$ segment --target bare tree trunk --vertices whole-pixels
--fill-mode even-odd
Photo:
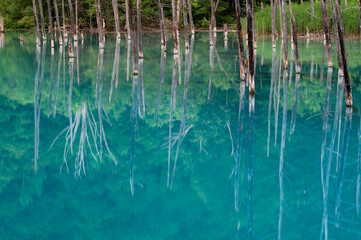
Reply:
[[[253,20],[252,25],[253,31],[253,35],[254,49],[257,49],[256,36],[256,30],[255,23],[254,8],[254,4],[252,4],[252,18]]]
[[[55,10],[56,20],[57,28],[56,26],[59,36],[59,43],[61,47],[63,45],[63,41],[61,33],[61,29],[60,24],[59,15],[57,3],[57,0],[53,0]]]
[[[294,15],[292,9],[292,5],[291,0],[289,0],[290,20],[291,18],[292,34],[293,42],[295,57],[295,61],[296,65],[295,70],[296,68],[296,74],[300,74],[301,71],[300,66],[299,60],[298,45],[297,35],[296,26]]]
[[[131,40],[131,33],[129,19],[129,0],[125,0],[126,6],[126,22],[127,36],[128,40]]]
[[[137,0],[137,19],[138,35],[138,50],[139,58],[143,58],[142,43],[142,33],[141,16],[141,0]]]
[[[41,45],[40,42],[40,34],[39,25],[37,13],[36,4],[35,0],[33,0],[33,6],[34,20],[35,24],[36,40],[36,44],[40,46]]]
[[[185,42],[185,48],[188,49],[189,49],[189,42],[188,29],[187,12],[187,5],[186,0],[183,0],[183,8],[184,26]]]
[[[114,16],[116,28],[117,38],[120,38],[120,30],[119,17],[118,8],[118,4],[117,0],[112,0],[112,4],[114,13]]]
[[[359,1],[359,17],[360,21],[359,19],[360,31],[360,39],[361,37],[361,1]]]
[[[215,28],[214,24],[215,26],[215,5],[214,0],[210,0],[211,8],[211,15],[210,24],[212,27],[213,30]]]
[[[166,51],[166,35],[164,21],[163,7],[160,0],[158,0],[158,5],[159,13],[160,23],[161,39],[161,44],[163,45],[163,49],[165,53]]]
[[[40,14],[41,22],[42,31],[43,41],[46,40],[46,33],[45,26],[44,17],[42,4],[42,0],[38,0],[39,6],[39,10]]]
[[[213,38],[212,24],[210,24],[209,27],[209,40],[210,46],[213,46],[214,45]]]
[[[172,9],[173,25],[173,35],[174,45],[174,49],[173,53],[176,54],[178,54],[178,26],[177,15],[177,11],[175,3],[175,0],[172,0]]]
[[[134,75],[137,76],[138,74],[137,57],[137,53],[136,46],[137,48],[136,41],[135,22],[133,8],[133,0],[128,0],[128,4],[129,4],[128,8],[129,12],[129,22],[131,33],[132,51],[132,55],[133,73],[133,77]]]
[[[311,19],[314,15],[314,0],[310,0],[311,4]]]
[[[2,17],[1,16],[0,14],[0,33],[3,33],[4,31],[4,21]]]
[[[96,14],[97,23],[99,38],[99,46],[102,50],[104,47],[104,40],[103,33],[102,22],[101,11],[100,4],[100,0],[95,0]],[[68,0],[70,1],[72,0]]]
[[[277,22],[277,4],[276,0],[271,0],[271,4],[272,18],[272,40],[273,48],[276,48],[277,30],[276,28]]]
[[[51,48],[54,48],[54,42],[53,27],[52,17],[51,8],[50,0],[47,0],[48,11],[49,19],[49,26],[51,41]]]
[[[341,55],[340,44],[338,30],[338,25],[336,17],[335,9],[333,0],[330,0],[330,5],[332,14],[334,18],[333,21],[334,25],[333,29],[334,27],[335,40],[337,48],[338,67],[338,75],[343,77],[343,70],[342,59]]]
[[[333,64],[332,63],[332,55],[331,42],[329,26],[328,14],[327,5],[327,1],[325,0],[320,0],[322,17],[323,25],[324,32],[325,36],[327,51],[328,67],[331,68],[332,68]]]
[[[281,1],[283,0],[278,0],[279,13],[280,29],[280,35],[282,39],[283,37],[283,27],[282,12],[282,5]]]
[[[78,0],[75,0],[75,22],[76,30],[76,34],[78,34],[79,27],[78,24]]]
[[[283,27],[283,68],[286,69],[287,69],[288,61],[287,57],[288,51],[288,47],[287,30],[287,24],[286,7],[286,0],[282,0],[282,9]]]
[[[191,0],[187,0],[188,7],[189,19],[191,28],[191,32],[193,36],[195,32],[193,20],[192,11]],[[360,23],[361,25],[361,21],[360,19]]]
[[[338,28],[338,32],[340,45],[340,54],[342,58],[343,71],[344,75],[345,92],[345,96],[346,106],[348,107],[352,107],[352,95],[350,78],[348,70],[347,54],[346,52],[344,36],[344,31],[343,24],[341,6],[341,2],[340,0],[336,0],[336,12]]]
[[[239,0],[235,0],[236,15],[237,31],[238,46],[239,58],[240,74],[240,78],[243,82],[245,80],[245,76],[244,55],[244,49],[242,32],[241,15],[240,8],[240,4]]]
[[[249,85],[249,94],[255,94],[254,72],[254,48],[253,43],[254,45],[253,36],[253,17],[252,12],[253,4],[253,0],[248,0],[247,3],[247,24],[248,44],[248,67],[249,75],[248,73]]]
[[[64,0],[62,0],[62,12],[63,24],[64,38],[67,38],[68,37],[66,28],[65,15],[65,9]]]
[[[73,35],[74,41],[77,41],[77,35],[75,23],[74,17],[74,13],[72,4],[72,0],[68,0],[68,4],[71,20]],[[100,1],[99,4],[100,6]]]

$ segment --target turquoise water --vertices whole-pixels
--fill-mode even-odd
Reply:
[[[226,47],[223,33],[218,33],[216,48],[209,48],[208,33],[197,33],[189,51],[185,52],[181,42],[180,77],[172,74],[179,69],[172,56],[172,42],[170,34],[165,57],[162,53],[159,34],[145,34],[143,42],[144,60],[139,63],[139,76],[133,80],[129,46],[124,36],[117,45],[115,35],[107,35],[104,52],[99,52],[96,35],[88,35],[78,46],[78,59],[69,60],[68,55],[61,55],[57,46],[52,57],[50,45],[36,49],[34,33],[25,33],[23,46],[18,40],[21,32],[5,33],[0,40],[0,239],[262,239],[318,239],[326,225],[329,239],[361,239],[361,218],[359,196],[361,142],[360,133],[361,64],[359,57],[361,48],[359,40],[346,40],[355,109],[350,112],[345,109],[342,78],[338,79],[335,52],[333,58],[335,68],[329,72],[323,62],[323,45],[321,41],[301,39],[299,45],[302,73],[297,77],[292,62],[287,75],[282,74],[280,44],[273,55],[271,39],[258,39],[255,78],[256,98],[249,97],[247,84],[239,82],[237,41],[235,33],[229,33]],[[323,178],[321,182],[321,161],[323,161]]]

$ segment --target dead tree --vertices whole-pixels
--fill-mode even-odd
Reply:
[[[48,11],[49,19],[49,26],[51,41],[51,48],[54,48],[54,42],[53,27],[52,17],[51,8],[50,0],[47,0]]]
[[[35,0],[33,0],[33,6],[34,20],[35,24],[36,40],[36,44],[40,46],[40,34],[39,25],[37,11],[36,4]]]
[[[320,1],[321,7],[322,19],[323,23],[323,27],[325,36],[327,52],[328,66],[330,68],[332,68],[332,57],[331,40],[330,35],[328,15],[327,4],[327,0],[322,0]]]
[[[63,26],[64,38],[67,38],[68,37],[66,28],[65,15],[65,7],[64,0],[62,0],[62,14]]]
[[[61,35],[61,31],[60,24],[59,15],[57,3],[57,0],[53,0],[55,12],[56,20],[56,26],[57,26],[56,28],[58,32],[59,38],[59,43],[61,47],[63,44],[62,36]]]
[[[160,0],[158,0],[158,6],[160,22],[161,39],[161,43],[163,47],[163,50],[166,51],[166,35],[164,21],[163,7]]]
[[[277,30],[276,28],[277,22],[277,4],[276,0],[271,0],[271,4],[272,24],[272,40],[273,48],[276,48]]]
[[[75,20],[76,32],[78,35],[78,29],[79,31],[78,26],[79,28],[78,23],[78,2],[79,1],[75,0]]]
[[[334,19],[333,21],[334,25],[333,29],[334,29],[335,40],[337,48],[337,52],[338,66],[338,75],[343,77],[343,69],[341,53],[340,48],[340,44],[338,30],[337,18],[336,20]],[[331,0],[330,3],[331,10],[332,14],[332,16],[336,17],[335,9],[333,0]]]
[[[173,53],[176,54],[178,54],[178,28],[177,15],[177,11],[175,3],[175,0],[172,0],[172,10],[173,26],[173,35],[174,45],[174,49]]]
[[[0,15],[0,33],[4,32],[4,21],[2,17]]]
[[[311,19],[314,15],[314,0],[310,0],[311,6]]]
[[[240,4],[239,0],[235,0],[236,16],[237,30],[238,48],[239,56],[240,74],[240,78],[243,82],[245,79],[245,73],[244,58],[245,60],[244,53],[244,48],[243,41],[242,30],[241,17]]]
[[[300,66],[299,60],[298,45],[297,33],[296,29],[296,25],[294,15],[292,9],[292,5],[291,0],[289,0],[289,5],[290,17],[292,29],[292,36],[294,49],[295,57],[295,61],[296,65],[295,70],[296,68],[296,74],[300,74],[301,71]]]
[[[70,15],[72,27],[74,41],[77,41],[77,33],[75,24],[74,13],[72,4],[72,0],[68,0],[68,4]],[[99,6],[100,4],[99,0],[98,1]]]
[[[42,0],[38,0],[39,5],[39,9],[41,21],[42,31],[43,41],[47,40],[46,39],[46,35],[45,26],[44,17],[42,4]]]
[[[187,5],[186,0],[183,0],[183,10],[184,26],[185,42],[185,48],[188,49],[189,49],[189,45],[188,28],[187,11]]]
[[[192,13],[191,0],[187,0],[188,9],[189,19],[191,30],[192,35],[194,35],[195,31],[194,26]],[[360,27],[361,25],[361,19],[360,21]]]
[[[287,69],[288,61],[287,57],[288,47],[287,30],[287,23],[286,6],[286,0],[282,0],[282,8],[283,30],[283,65],[284,69]]]
[[[256,36],[256,30],[255,23],[254,8],[254,4],[252,4],[252,13],[251,11],[253,22],[252,20],[253,35],[254,49],[257,49]]]
[[[120,28],[119,17],[118,8],[118,4],[117,0],[112,0],[112,4],[113,8],[114,16],[116,28],[117,37],[120,38]]]
[[[137,19],[138,35],[138,52],[139,58],[143,58],[142,43],[142,33],[141,16],[141,0],[137,0]]]
[[[127,37],[129,41],[131,39],[131,35],[129,23],[129,0],[125,0],[126,8],[126,21]]]
[[[137,48],[136,42],[135,23],[133,8],[133,0],[128,0],[128,4],[129,4],[128,8],[129,12],[129,22],[131,34],[132,50],[132,56],[133,72],[133,76],[137,76],[138,74],[137,57],[137,53],[136,46]]]
[[[338,33],[339,37],[340,49],[340,54],[342,61],[344,78],[345,90],[345,96],[346,106],[348,107],[352,107],[352,95],[350,78],[349,74],[348,69],[347,55],[345,46],[344,33],[343,22],[342,17],[341,4],[340,0],[336,0],[336,12]]]
[[[254,48],[253,43],[254,45],[253,36],[253,17],[252,12],[253,4],[253,0],[248,0],[247,3],[247,24],[248,44],[248,67],[249,75],[248,73],[249,85],[249,93],[251,94],[255,94],[254,72]]]
[[[98,29],[99,39],[99,46],[100,48],[104,48],[104,40],[103,33],[102,22],[101,11],[100,4],[100,0],[95,0],[96,12],[97,25]],[[72,0],[68,0],[70,1]]]
[[[361,1],[359,1],[359,22],[360,28],[359,26],[360,30],[360,39],[361,37]]]

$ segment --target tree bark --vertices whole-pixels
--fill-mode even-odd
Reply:
[[[76,30],[76,34],[78,34],[78,27],[79,29],[78,22],[78,2],[79,1],[75,0],[75,22]]]
[[[77,41],[77,35],[75,23],[74,17],[74,13],[72,4],[72,0],[68,0],[68,5],[71,19],[72,29],[73,33],[74,41]]]
[[[328,14],[327,5],[327,1],[325,0],[320,0],[322,17],[324,33],[325,35],[326,45],[327,51],[328,67],[331,68],[332,68],[333,64],[332,63],[332,55],[331,42],[329,26]]]
[[[195,32],[193,20],[192,11],[191,0],[187,0],[188,7],[189,19],[191,30],[192,35],[194,35]],[[360,21],[360,27],[361,25],[361,19]]]
[[[132,55],[133,73],[133,77],[134,75],[137,76],[138,74],[137,57],[137,53],[136,46],[137,48],[136,41],[135,22],[133,8],[133,0],[128,0],[129,20],[130,29],[131,33],[132,51]]]
[[[241,17],[240,4],[239,0],[235,0],[236,15],[237,31],[238,47],[239,59],[240,73],[240,77],[241,81],[243,81],[245,80],[245,76],[244,55],[244,48],[243,41],[242,30]]]
[[[277,4],[276,0],[271,0],[272,22],[272,40],[273,48],[276,48],[277,30],[276,28],[277,22]]]
[[[65,7],[64,0],[62,0],[62,10],[63,26],[64,38],[67,38],[66,21],[65,20]]]
[[[59,36],[59,43],[61,47],[63,44],[62,36],[61,35],[61,31],[60,24],[59,15],[57,3],[57,0],[53,0],[55,11],[56,20],[57,28],[56,26]]]
[[[247,3],[247,24],[248,44],[248,67],[249,75],[248,73],[249,83],[249,93],[251,94],[255,94],[254,72],[254,48],[253,43],[254,45],[253,36],[253,16],[252,14],[253,0],[248,0]]]
[[[296,74],[300,74],[301,71],[300,66],[299,60],[298,45],[297,33],[296,29],[296,25],[294,15],[293,13],[291,0],[289,0],[290,18],[291,20],[293,44],[294,48],[295,58],[296,68],[295,66],[296,72]]]
[[[185,42],[185,48],[188,49],[189,49],[189,43],[188,28],[187,11],[187,5],[186,0],[183,0],[183,10],[184,26]]]
[[[128,40],[131,40],[131,33],[129,21],[129,0],[125,0],[126,6],[126,22],[127,36]]]
[[[286,69],[287,69],[288,61],[287,57],[288,51],[288,47],[287,30],[287,24],[286,7],[286,0],[282,0],[282,9],[283,27],[283,68]]]
[[[114,16],[116,28],[117,38],[120,38],[120,28],[119,17],[118,4],[117,0],[112,0],[112,4],[113,8]]]
[[[359,25],[360,31],[360,39],[361,37],[361,1],[359,1],[359,23],[360,27]]]
[[[104,48],[104,40],[103,33],[102,22],[101,11],[100,4],[100,0],[95,0],[96,14],[97,23],[99,38],[99,46],[101,49]],[[68,0],[70,1],[72,0]]]
[[[41,45],[40,42],[40,34],[39,25],[37,13],[36,3],[35,0],[33,0],[33,6],[34,20],[35,24],[36,40],[36,44],[40,46]]]
[[[45,26],[44,17],[42,4],[42,0],[38,0],[39,5],[39,9],[41,21],[42,31],[43,41],[46,40],[46,33]]]
[[[165,53],[166,51],[166,34],[165,30],[164,19],[163,8],[160,0],[158,0],[158,6],[160,22],[161,39],[161,44],[163,45],[163,49]]]
[[[177,11],[176,7],[175,0],[172,0],[172,9],[173,25],[173,35],[174,45],[174,49],[173,53],[176,54],[178,54],[178,28],[177,15]]]
[[[311,18],[313,18],[314,14],[314,0],[310,0],[311,4]]]
[[[54,48],[54,43],[53,28],[52,15],[51,11],[51,7],[50,0],[47,0],[48,11],[49,19],[49,26],[51,41],[51,47]]]
[[[254,4],[252,4],[252,18],[253,20],[252,25],[253,31],[253,35],[254,49],[257,49],[256,36],[256,28],[255,21],[254,8]]]
[[[340,46],[338,30],[338,25],[335,11],[334,4],[333,0],[330,0],[330,5],[332,14],[334,17],[333,21],[334,25],[333,29],[334,27],[335,40],[337,48],[338,67],[339,69],[338,68],[339,73],[338,74],[339,76],[343,76],[343,70],[342,59],[341,55]]]
[[[138,35],[138,50],[139,58],[143,58],[142,43],[142,33],[141,16],[141,0],[137,0],[137,19]]]
[[[278,0],[279,10],[279,16],[280,20],[279,18],[280,24],[280,33],[282,39],[283,37],[283,27],[282,12],[282,5],[281,1],[284,1],[282,0]]]
[[[346,52],[344,36],[344,31],[343,24],[341,6],[341,2],[340,0],[336,0],[336,12],[338,28],[338,32],[340,45],[340,54],[342,58],[343,72],[344,76],[345,92],[345,96],[346,106],[348,107],[352,107],[352,95],[350,78],[348,70],[347,54]]]

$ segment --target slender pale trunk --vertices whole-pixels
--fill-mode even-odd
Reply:
[[[322,17],[324,33],[325,35],[326,45],[327,51],[328,67],[331,68],[332,68],[333,64],[332,63],[332,55],[331,42],[329,26],[328,14],[327,5],[327,1],[325,0],[320,0]]]
[[[187,5],[186,0],[183,0],[183,10],[184,26],[185,42],[185,48],[188,49],[189,49],[189,43],[188,28],[187,11]]]
[[[361,37],[361,1],[359,1],[359,23],[360,27],[359,25],[360,31],[360,39]]]
[[[78,24],[78,0],[75,0],[75,22],[76,30],[76,34],[78,34],[79,27]]]
[[[44,16],[43,11],[42,0],[38,0],[39,5],[39,9],[41,22],[42,32],[43,39],[45,42],[46,38],[46,32],[45,27]]]
[[[117,0],[112,0],[112,4],[113,8],[114,16],[116,28],[117,38],[120,38],[120,30],[119,17],[118,8],[118,4]]]
[[[214,24],[215,26],[215,5],[214,0],[210,0],[211,8],[211,18],[210,22],[211,22],[212,29],[216,28],[215,27]]]
[[[63,26],[64,38],[67,38],[68,37],[66,28],[65,13],[65,9],[64,0],[62,0],[62,14]]]
[[[252,16],[253,22],[252,20],[253,35],[254,48],[257,49],[256,36],[256,28],[255,23],[254,8],[254,4],[252,4]]]
[[[104,47],[104,40],[103,33],[102,22],[101,11],[100,4],[100,0],[95,0],[96,14],[97,23],[99,38],[99,46],[102,50]],[[70,1],[72,0],[68,0]]]
[[[136,35],[135,28],[135,23],[133,7],[133,0],[128,0],[128,4],[129,4],[128,8],[129,12],[129,22],[131,34],[132,50],[132,56],[133,72],[133,76],[137,76],[138,74],[137,55]]]
[[[278,0],[279,13],[280,29],[280,33],[282,39],[283,37],[283,27],[282,12],[282,1],[284,0]]]
[[[343,70],[342,59],[341,55],[340,44],[338,30],[338,25],[335,10],[334,4],[333,0],[330,0],[330,5],[332,14],[334,17],[333,21],[334,25],[333,29],[334,27],[335,40],[337,48],[338,67],[338,75],[343,77]]]
[[[237,30],[238,48],[239,58],[240,74],[240,78],[243,82],[245,79],[245,73],[244,58],[245,60],[244,53],[244,49],[242,32],[241,15],[240,8],[240,4],[239,0],[235,0],[236,16]]]
[[[142,43],[142,33],[141,16],[141,0],[137,0],[137,19],[138,35],[138,52],[139,58],[143,58]]]
[[[352,107],[352,95],[350,78],[348,70],[348,66],[347,55],[345,46],[344,33],[343,22],[342,17],[341,4],[340,0],[336,0],[336,12],[338,28],[338,32],[340,45],[340,54],[342,58],[343,72],[344,76],[345,92],[345,96],[346,106],[348,107]]]
[[[173,53],[176,54],[178,54],[178,26],[177,15],[177,11],[176,7],[175,0],[172,0],[172,9],[173,25],[173,35],[174,45],[174,49]]]
[[[187,0],[188,9],[189,19],[191,30],[192,35],[194,35],[195,32],[193,20],[192,11],[191,0]],[[361,19],[360,21],[360,27],[361,25]]]
[[[313,18],[314,14],[314,0],[310,0],[311,4],[311,18]]]
[[[298,45],[297,33],[296,29],[296,25],[294,15],[293,13],[291,0],[289,0],[290,19],[291,20],[293,44],[294,48],[295,60],[296,68],[295,66],[296,74],[300,74],[301,71],[300,66],[299,60]]]
[[[287,57],[288,51],[288,47],[287,30],[287,24],[286,7],[286,0],[282,0],[282,10],[283,28],[283,68],[286,69],[287,69],[288,61]]]
[[[72,3],[72,0],[68,0],[68,4],[71,20],[73,35],[74,41],[77,41],[77,35],[75,23],[74,14]]]
[[[164,52],[166,52],[166,34],[165,30],[164,19],[163,8],[160,0],[158,0],[158,6],[160,22],[161,39],[161,43],[163,47]]]
[[[61,29],[60,24],[59,15],[57,3],[57,0],[53,0],[55,12],[56,20],[57,27],[56,28],[58,32],[59,38],[59,43],[61,47],[63,45],[63,41],[61,33]]]
[[[253,4],[253,0],[248,0],[247,3],[247,24],[248,44],[248,62],[249,68],[248,66],[249,75],[248,73],[249,85],[249,93],[251,94],[255,94],[254,72],[254,48],[253,43],[254,45],[253,36],[253,17],[252,12]]]
[[[130,26],[129,19],[129,0],[125,0],[126,6],[126,21],[127,37],[129,41],[131,38]]]
[[[51,40],[51,48],[54,48],[54,42],[53,27],[52,17],[51,8],[50,0],[47,0],[48,11],[49,19],[49,28]]]
[[[34,20],[35,24],[36,40],[36,44],[40,46],[41,45],[40,42],[40,34],[39,25],[37,11],[36,4],[35,0],[33,0],[33,6]]]
[[[271,4],[272,18],[272,40],[273,48],[276,48],[277,32],[276,26],[277,24],[277,4],[276,0],[271,0]]]

